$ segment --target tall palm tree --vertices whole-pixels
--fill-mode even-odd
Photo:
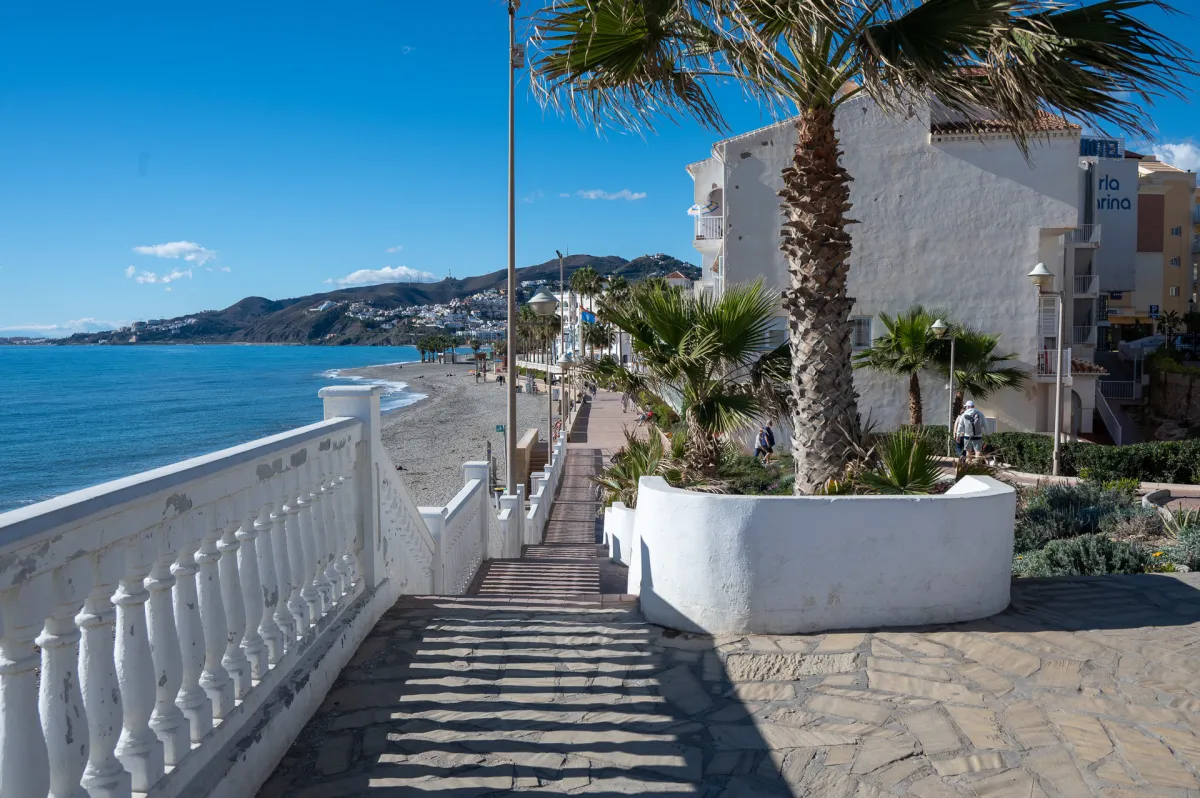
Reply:
[[[955,392],[953,399],[953,414],[956,418],[961,412],[966,394],[977,400],[986,400],[989,396],[1004,390],[1021,390],[1027,381],[1027,372],[1010,364],[1018,358],[1015,353],[997,353],[1000,336],[967,326],[959,326],[951,323],[951,331],[955,339],[954,364],[954,376]],[[949,375],[949,347],[942,347],[936,355],[934,369],[943,376]]]
[[[852,360],[855,368],[866,368],[907,379],[908,383],[910,424],[918,426],[923,424],[923,405],[919,377],[920,372],[931,367],[941,349],[947,348],[930,329],[936,320],[945,316],[943,312],[934,312],[917,305],[894,317],[881,312],[879,318],[887,333],[873,340],[869,348],[854,353]]]
[[[774,373],[762,363],[783,350],[765,351],[776,301],[773,293],[763,288],[761,282],[751,286],[731,285],[719,300],[674,290],[647,290],[632,292],[625,302],[611,305],[608,314],[613,323],[628,334],[645,370],[636,372],[609,357],[589,363],[589,367],[603,383],[613,382],[626,388],[645,388],[676,407],[688,427],[686,461],[700,476],[715,477],[719,452],[718,437],[742,431],[766,416],[770,410],[752,386],[751,372]]]
[[[789,264],[790,281],[782,296],[788,316],[792,364],[792,421],[797,493],[810,493],[842,469],[849,456],[838,429],[849,427],[857,412],[852,373],[849,318],[853,303],[846,290],[852,238],[848,235],[851,175],[843,168],[834,115],[840,105],[864,93],[886,110],[905,113],[936,99],[971,129],[983,130],[983,116],[999,120],[1024,151],[1053,112],[1102,128],[1105,122],[1152,139],[1152,124],[1143,104],[1163,95],[1181,96],[1185,76],[1197,73],[1189,51],[1136,17],[1137,12],[1170,8],[1164,0],[909,0],[554,0],[536,16],[533,86],[541,101],[597,125],[650,128],[657,117],[692,117],[715,129],[727,128],[711,84],[730,81],[777,111],[794,112],[797,138],[793,163],[782,173],[780,247]]]
[[[622,275],[613,275],[608,278],[606,290],[602,298],[598,315],[601,320],[607,322],[607,304],[613,302],[620,302],[624,300],[632,289],[628,281]],[[616,356],[618,361],[622,363],[622,332],[618,326],[616,330]]]
[[[596,349],[605,350],[613,345],[615,338],[614,329],[605,323],[598,322],[583,324],[582,329],[582,341],[592,350],[594,360]]]
[[[571,289],[580,299],[581,307],[583,299],[589,299],[589,310],[594,312],[594,297],[601,293],[603,278],[591,265],[585,265],[573,273],[569,279]],[[582,338],[582,331],[579,332]]]

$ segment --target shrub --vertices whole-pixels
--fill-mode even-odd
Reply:
[[[1144,573],[1153,563],[1152,555],[1135,544],[1124,541],[1114,541],[1101,534],[1090,534],[1067,540],[1053,540],[1042,549],[1020,557],[1014,561],[1014,574],[1023,577],[1037,577]]]
[[[1075,485],[1059,484],[1042,485],[1022,492],[1022,500],[1018,510],[1015,528],[1016,548],[1020,553],[1038,549],[1050,541],[1072,538],[1100,532],[1107,516],[1119,516],[1132,511],[1129,494],[1119,488],[1111,488],[1093,481],[1084,481]]]
[[[898,431],[913,434],[922,440],[930,451],[939,456],[947,454],[950,450],[949,428],[945,425],[926,425],[920,426],[902,425]]]
[[[1166,525],[1168,533],[1174,537],[1174,542],[1165,548],[1172,562],[1185,566],[1192,570],[1200,570],[1200,511],[1192,511],[1176,510]]]
[[[1163,531],[1163,520],[1157,509],[1134,506],[1108,515],[1101,519],[1100,528],[1103,533],[1112,538],[1120,540],[1161,538]]]
[[[909,428],[883,436],[876,448],[877,463],[858,474],[856,480],[862,493],[900,495],[931,494],[940,481],[941,473],[937,454],[927,444],[925,437]]]
[[[1060,472],[1065,476],[1086,475],[1093,480],[1108,481],[1121,479],[1182,484],[1200,484],[1200,440],[1143,443],[1117,447],[1073,442],[1063,443],[1060,449]],[[1003,432],[989,436],[986,441],[995,451],[1000,460],[1018,471],[1045,474],[1051,471],[1053,443],[1050,437],[1033,433]]]

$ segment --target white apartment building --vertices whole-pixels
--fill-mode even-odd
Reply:
[[[836,120],[851,184],[853,250],[848,286],[855,303],[852,322],[855,348],[865,348],[883,329],[879,313],[897,314],[916,304],[948,310],[954,319],[1001,335],[1000,351],[1013,352],[1031,375],[1027,390],[1000,392],[980,404],[1000,430],[1051,431],[1057,319],[1054,296],[1041,296],[1026,275],[1040,262],[1056,275],[1055,288],[1063,291],[1066,359],[1091,360],[1096,338],[1096,304],[1100,288],[1091,265],[1099,240],[1099,229],[1079,227],[1086,175],[1079,128],[1047,115],[1042,135],[1030,145],[1028,162],[998,122],[981,138],[942,107],[914,107],[908,116],[887,114],[863,96],[841,106]],[[796,137],[793,121],[786,121],[714,143],[711,157],[686,167],[694,182],[694,246],[702,255],[703,276],[694,290],[721,293],[725,284],[763,279],[768,286],[783,287],[788,281],[787,264],[779,250],[781,172],[792,160]],[[908,422],[907,382],[867,369],[855,372],[860,412],[889,429]],[[1095,401],[1095,376],[1064,373],[1064,428],[1090,432]],[[928,372],[921,380],[926,423],[946,423],[949,396],[943,378]],[[781,342],[787,330],[781,315],[775,339]]]

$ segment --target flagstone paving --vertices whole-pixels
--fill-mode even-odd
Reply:
[[[704,637],[676,633],[645,623],[632,596],[606,595],[585,494],[574,506],[565,502],[545,545],[526,550],[525,570],[494,571],[496,590],[465,597],[403,598],[377,625],[261,792],[262,798],[320,798],[400,796],[596,795],[813,796],[817,798],[955,798],[1200,796],[1200,573],[1016,581],[1009,610],[981,621],[916,629],[841,632],[821,635]],[[572,451],[564,491],[604,457],[606,444],[595,435]]]

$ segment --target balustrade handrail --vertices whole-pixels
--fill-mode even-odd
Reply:
[[[1099,243],[1101,236],[1101,224],[1083,224],[1078,226],[1073,230],[1069,231],[1063,235],[1064,243]]]
[[[1079,294],[1096,293],[1098,290],[1098,275],[1091,274],[1074,276],[1074,293]]]
[[[0,514],[0,556],[11,553],[14,548],[36,544],[51,534],[58,535],[93,521],[103,514],[114,514],[129,506],[145,504],[170,492],[174,493],[231,471],[257,463],[316,439],[359,428],[362,422],[353,418],[333,418],[254,441],[73,492]],[[184,497],[192,507],[228,497],[219,489],[210,495]],[[5,567],[0,563],[0,586],[9,587],[4,582]],[[110,545],[121,538],[106,537],[105,544]],[[351,444],[359,438],[354,434]],[[24,577],[34,575],[26,571]]]

